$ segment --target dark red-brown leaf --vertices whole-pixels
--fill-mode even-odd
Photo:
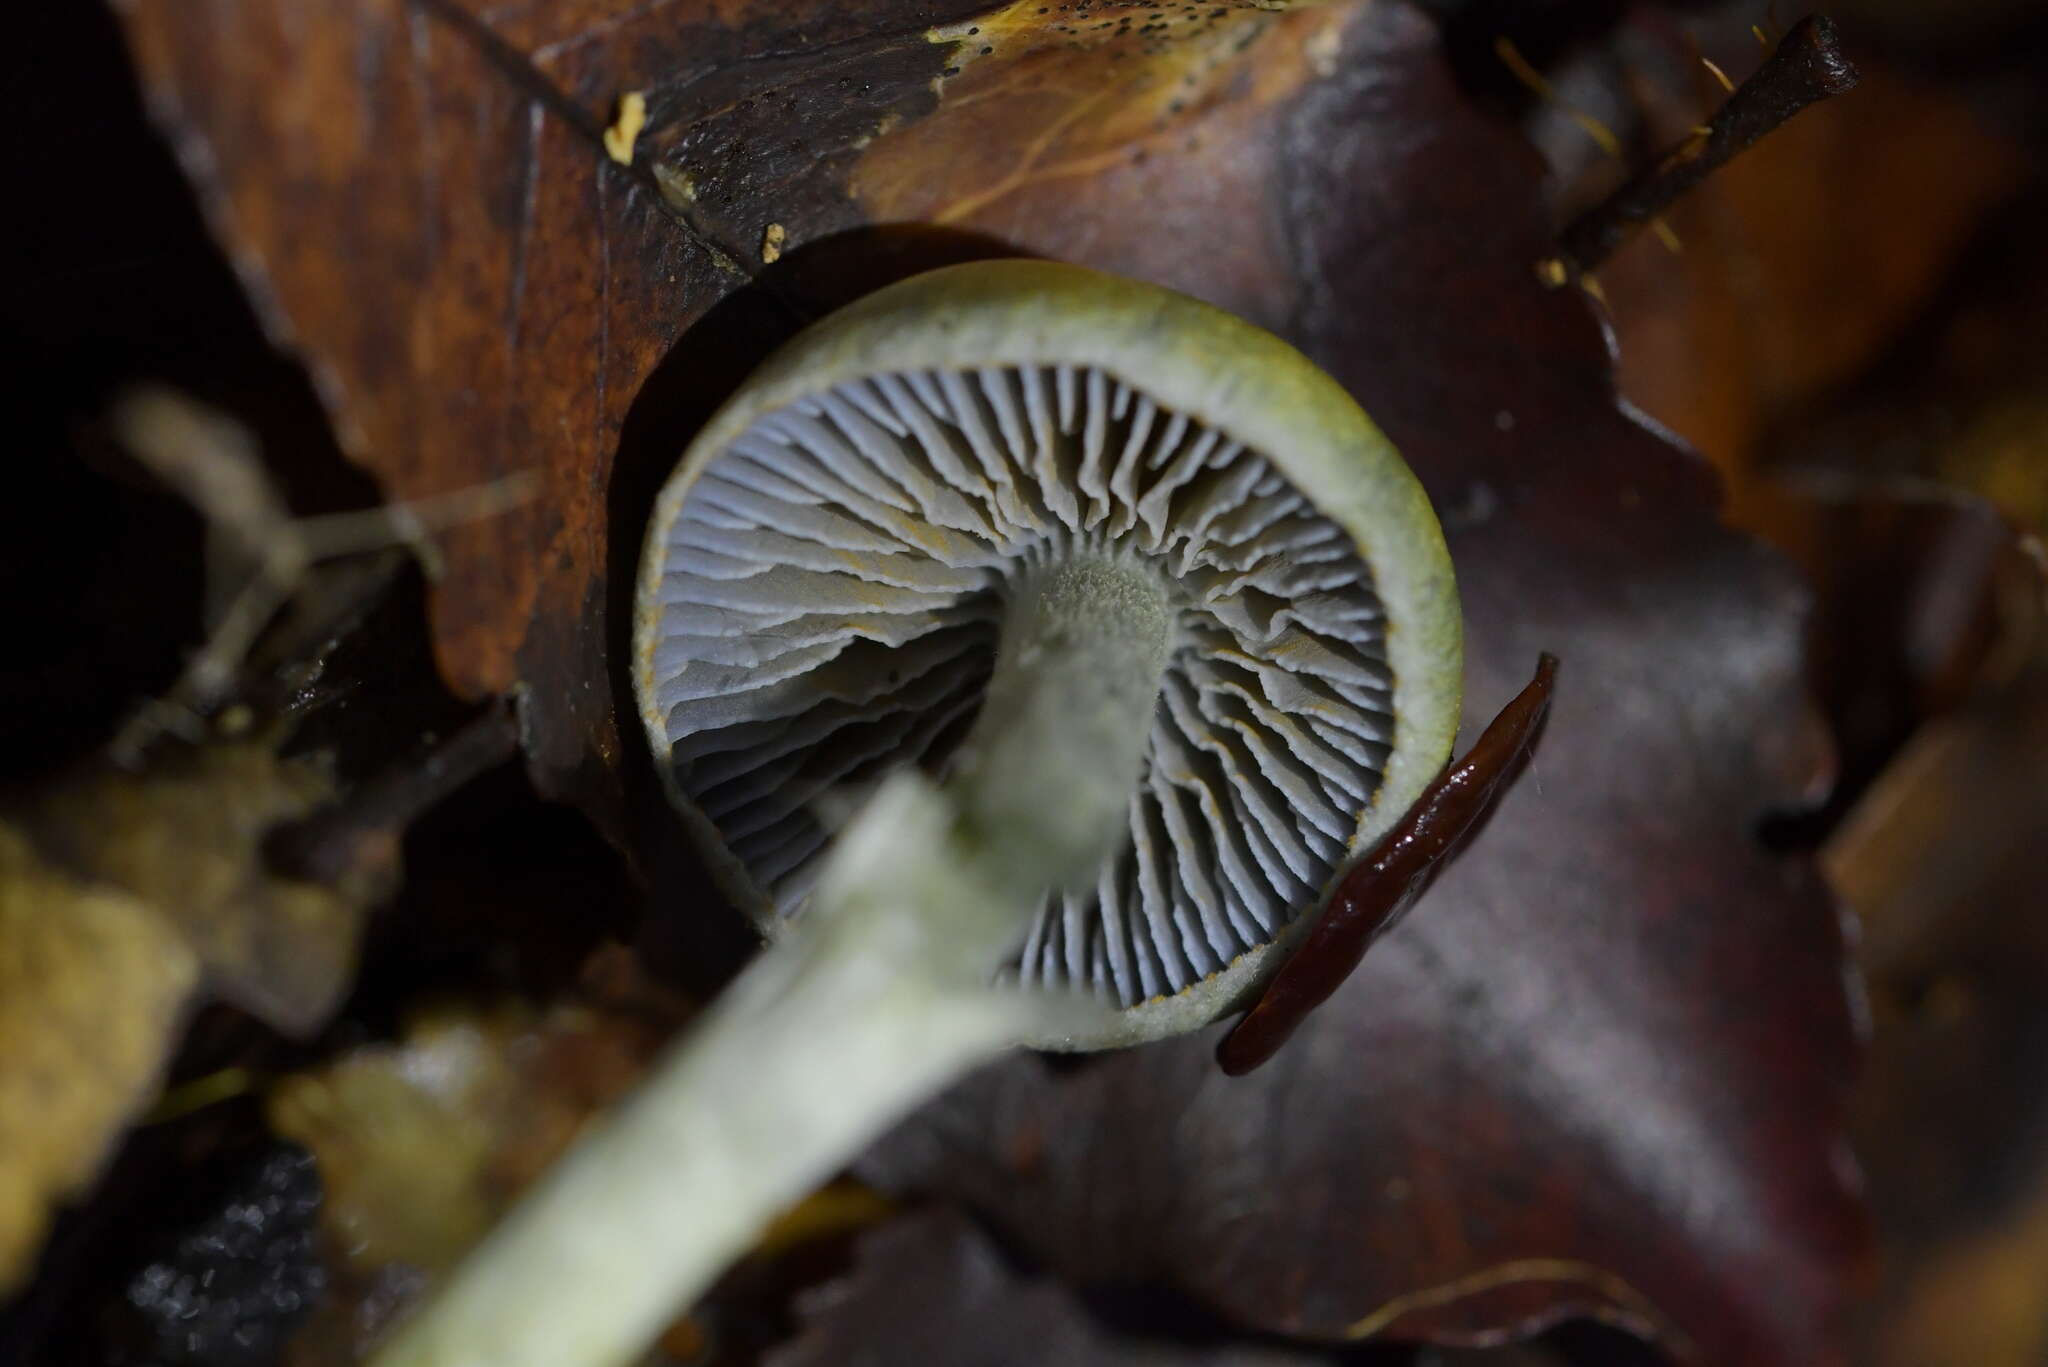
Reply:
[[[901,1363],[943,1364],[947,1367],[1281,1367],[1314,1367],[1331,1359],[1311,1352],[1256,1345],[1196,1345],[1149,1341],[1109,1330],[1093,1320],[1070,1288],[1014,1269],[987,1236],[956,1212],[939,1210],[912,1215],[862,1236],[849,1275],[808,1294],[798,1305],[804,1322],[796,1337],[767,1356],[764,1367],[862,1367]]]
[[[1535,678],[1489,723],[1477,742],[1432,782],[1398,825],[1346,873],[1310,930],[1218,1048],[1217,1060],[1226,1073],[1237,1077],[1269,1060],[1311,1011],[1328,999],[1357,967],[1370,945],[1394,927],[1489,813],[1505,787],[1521,771],[1549,708],[1558,661],[1547,653],[1540,657]]]
[[[1810,862],[1766,855],[1752,833],[1765,812],[1809,798],[1826,773],[1826,751],[1800,688],[1802,592],[1786,565],[1716,522],[1712,479],[1697,459],[1619,411],[1601,329],[1581,297],[1540,287],[1533,267],[1549,248],[1531,151],[1460,100],[1424,23],[1395,6],[1374,6],[1347,27],[1338,74],[1311,87],[1281,125],[1265,198],[1282,219],[1299,288],[1289,330],[1359,396],[1413,462],[1443,510],[1468,612],[1468,726],[1492,715],[1542,648],[1571,660],[1535,765],[1429,897],[1267,1069],[1240,1081],[1215,1074],[1206,1037],[1067,1066],[1021,1057],[978,1076],[871,1155],[865,1171],[894,1186],[966,1195],[1030,1251],[1082,1276],[1162,1279],[1247,1323],[1326,1339],[1383,1332],[1479,1341],[1583,1311],[1627,1322],[1706,1362],[1812,1364],[1838,1360],[1840,1313],[1867,1240],[1840,1124],[1857,1049],[1836,910]]]

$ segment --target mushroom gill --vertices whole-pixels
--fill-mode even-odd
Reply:
[[[819,798],[862,795],[903,764],[943,773],[988,691],[1005,613],[1031,578],[1066,563],[1109,562],[1156,582],[1173,615],[1169,646],[1124,832],[1090,886],[1048,894],[1005,973],[1032,984],[1084,986],[1123,1008],[1184,991],[1267,943],[1322,898],[1380,787],[1395,734],[1385,612],[1354,541],[1258,452],[1096,365],[1019,365],[906,371],[846,378],[760,414],[702,467],[666,530],[664,566],[646,637],[647,711],[666,747],[666,776],[712,849],[728,886],[771,933],[803,913],[831,835]]]
[[[512,1367],[627,1363],[786,1208],[908,1109],[1007,1047],[1106,1048],[1197,1030],[1260,987],[1357,847],[1392,834],[1447,761],[1459,711],[1462,648],[1454,572],[1424,489],[1354,401],[1300,353],[1252,325],[1180,294],[1059,263],[1015,260],[958,264],[895,283],[810,326],[756,369],[692,441],[652,510],[635,596],[632,690],[670,797],[728,888],[775,938],[707,1007],[632,1097],[588,1133],[379,1353],[379,1367],[426,1367],[486,1359]]]

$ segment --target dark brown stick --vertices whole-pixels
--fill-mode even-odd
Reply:
[[[1840,49],[1837,27],[1825,15],[1815,14],[1798,21],[1762,66],[1736,89],[1701,132],[1694,134],[1565,228],[1559,239],[1559,259],[1571,273],[1582,275],[1597,268],[1640,226],[1653,218],[1722,165],[1816,101],[1853,89],[1861,77]]]
[[[331,806],[272,832],[265,845],[270,866],[286,876],[333,885],[358,878],[381,876],[395,869],[399,841],[412,821],[478,776],[512,759],[518,753],[518,730],[510,707],[498,702],[419,755],[398,764],[363,783]]]

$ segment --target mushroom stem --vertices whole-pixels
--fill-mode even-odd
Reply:
[[[995,879],[1007,885],[1067,886],[1092,880],[1127,828],[1122,819],[1140,772],[1149,726],[1173,643],[1173,610],[1158,574],[1126,559],[1086,555],[1051,562],[1024,575],[1006,614],[994,670],[976,726],[960,747],[946,790],[960,805],[963,835],[986,852]]]
[[[754,961],[661,1062],[639,1093],[560,1161],[376,1359],[380,1367],[607,1367],[632,1361],[669,1321],[751,1245],[769,1219],[830,1175],[909,1108],[1033,1030],[1048,1033],[1098,1007],[1085,1000],[992,987],[989,981],[1051,885],[1087,878],[1120,838],[1172,639],[1173,610],[1157,577],[1128,562],[1096,557],[1044,565],[1022,578],[1008,614],[984,708],[942,789],[909,770],[893,776],[840,835],[802,925]]]

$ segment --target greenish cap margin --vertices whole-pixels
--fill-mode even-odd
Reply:
[[[1261,328],[1186,295],[1076,266],[1039,260],[1003,260],[944,267],[883,289],[809,327],[765,362],[695,439],[656,503],[640,570],[633,650],[634,683],[644,723],[668,789],[723,880],[766,928],[767,901],[673,780],[651,674],[668,532],[696,475],[757,419],[800,398],[857,378],[913,370],[1071,365],[1101,369],[1170,408],[1215,427],[1270,460],[1319,510],[1353,535],[1387,613],[1387,649],[1394,680],[1395,738],[1382,786],[1350,845],[1353,859],[1367,851],[1404,815],[1448,760],[1458,725],[1462,683],[1462,628],[1454,575],[1439,523],[1414,472],[1348,393],[1296,349]],[[1270,945],[1249,951],[1202,984],[1119,1012],[1106,1032],[1031,1041],[1042,1048],[1096,1049],[1136,1043],[1198,1028],[1241,1003],[1274,970],[1314,918],[1305,914]],[[1314,909],[1348,870],[1347,859]]]

